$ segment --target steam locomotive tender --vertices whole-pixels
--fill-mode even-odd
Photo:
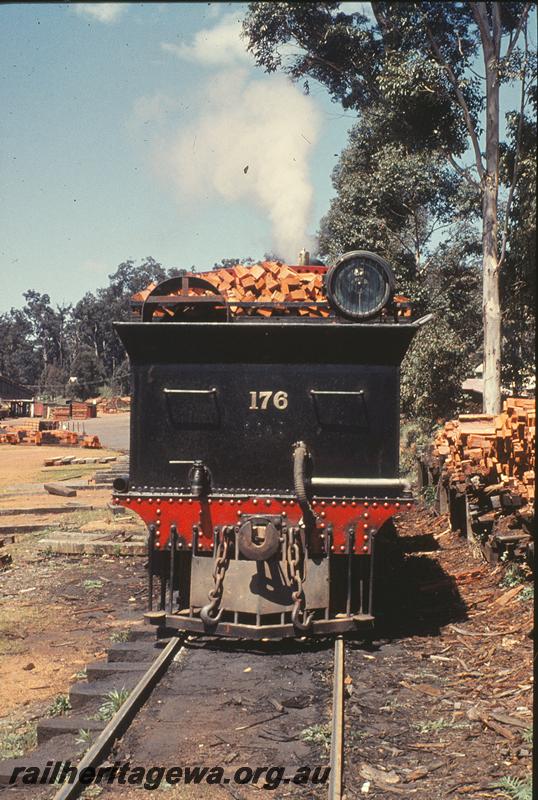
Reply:
[[[388,264],[375,254],[356,250],[344,255],[331,267],[307,265],[292,268],[298,271],[323,274],[324,302],[266,304],[272,316],[259,317],[260,303],[228,302],[208,281],[194,275],[168,280],[156,287],[143,304],[139,320],[114,325],[132,361],[130,475],[115,480],[114,503],[136,511],[149,527],[148,621],[184,631],[245,638],[284,637],[346,632],[372,623],[373,568],[376,534],[391,517],[412,504],[409,486],[399,478],[399,366],[421,321],[406,320],[394,294],[394,277]],[[298,308],[324,307],[325,317],[299,316]]]

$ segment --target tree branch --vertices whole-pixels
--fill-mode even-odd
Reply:
[[[484,2],[471,2],[470,4],[474,18],[479,30],[485,57],[486,67],[487,69],[487,63],[493,54],[494,50],[493,38],[488,19],[486,3]],[[496,6],[497,2],[492,5]]]
[[[529,2],[525,5],[517,27],[513,37],[510,42],[506,53],[503,58],[504,60],[508,61],[513,51],[518,39],[522,29],[526,22],[532,3]]]
[[[437,61],[447,74],[448,78],[454,89],[458,103],[462,109],[466,126],[472,143],[476,162],[477,171],[481,179],[485,176],[485,170],[482,161],[482,157],[478,137],[475,130],[468,106],[459,86],[457,78],[451,67],[443,57],[441,53],[440,48],[434,37],[429,25],[425,20],[425,26],[428,38],[434,54]]]
[[[516,136],[516,145],[512,178],[507,199],[501,241],[501,251],[498,266],[500,267],[505,259],[508,236],[509,215],[516,184],[519,176],[519,164],[525,105],[525,86],[527,65],[528,47],[527,30],[525,25],[525,57],[521,81],[521,90],[520,107],[518,125]]]
[[[387,223],[383,220],[380,220],[381,225],[383,226],[388,236],[391,236],[405,249],[415,258],[415,253],[413,250],[404,240],[388,227]]]
[[[472,178],[467,174],[470,167],[463,169],[455,160],[451,153],[446,153],[447,157],[451,164],[458,173],[472,186],[478,190],[480,190],[480,183]]]

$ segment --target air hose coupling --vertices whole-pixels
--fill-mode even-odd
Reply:
[[[305,524],[311,524],[315,519],[315,515],[310,505],[307,490],[307,485],[310,475],[307,473],[311,472],[311,455],[305,442],[299,441],[293,444],[293,468],[294,490],[298,502],[303,514],[303,520]]]

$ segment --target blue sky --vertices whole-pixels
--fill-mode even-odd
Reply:
[[[49,293],[53,303],[75,302],[87,291],[104,286],[120,262],[152,256],[166,267],[209,268],[222,257],[259,257],[274,250],[293,263],[300,248],[309,245],[333,195],[330,175],[356,116],[330,101],[325,89],[312,83],[309,97],[281,75],[267,75],[255,67],[238,34],[246,3],[5,4],[0,6],[0,204],[0,312],[23,305],[22,292],[30,288]],[[515,89],[504,87],[505,105],[515,103]],[[369,3],[347,3],[347,11],[367,10]]]
[[[281,76],[267,76],[253,65],[238,36],[244,4],[166,4],[42,4],[17,4],[0,6],[1,108],[1,159],[0,312],[23,304],[22,292],[29,288],[48,293],[54,303],[77,301],[85,291],[107,284],[108,276],[122,260],[152,256],[166,266],[207,268],[222,257],[259,256],[271,249],[287,250],[288,259],[315,230],[333,195],[329,176],[355,116],[332,104],[323,88],[314,87],[308,99]],[[299,216],[295,230],[289,230],[289,218]],[[282,164],[278,175],[270,164],[277,159]],[[269,185],[280,206],[267,196]]]

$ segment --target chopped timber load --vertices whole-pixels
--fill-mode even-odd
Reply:
[[[297,309],[300,316],[311,316],[328,317],[330,313],[323,287],[323,274],[303,270],[299,271],[281,262],[275,261],[265,261],[250,267],[238,265],[230,269],[222,269],[199,275],[215,287],[230,304],[231,310],[234,314],[248,313],[248,307],[234,306],[233,302],[265,304],[306,303],[313,302],[317,305],[305,306]],[[269,307],[252,309],[263,316],[271,316],[275,311]]]
[[[86,419],[94,418],[96,415],[96,409],[94,405],[90,403],[73,401],[62,405],[52,407],[51,412],[53,420]]]
[[[287,315],[320,319],[335,316],[328,301],[325,283],[327,267],[318,265],[290,266],[284,262],[267,260],[253,265],[240,265],[197,273],[188,273],[185,278],[202,279],[206,286],[187,286],[183,291],[176,289],[169,291],[168,300],[183,293],[187,296],[211,298],[216,296],[224,299],[232,316],[249,316],[256,315],[264,317]],[[394,295],[391,309],[397,318],[410,318],[412,309],[409,299],[400,295]],[[134,312],[152,295],[157,287],[151,282],[147,287],[130,297]],[[163,305],[161,309],[154,311],[153,316],[163,318],[173,313]],[[387,308],[382,316],[390,317]],[[214,288],[213,295],[206,284]]]

